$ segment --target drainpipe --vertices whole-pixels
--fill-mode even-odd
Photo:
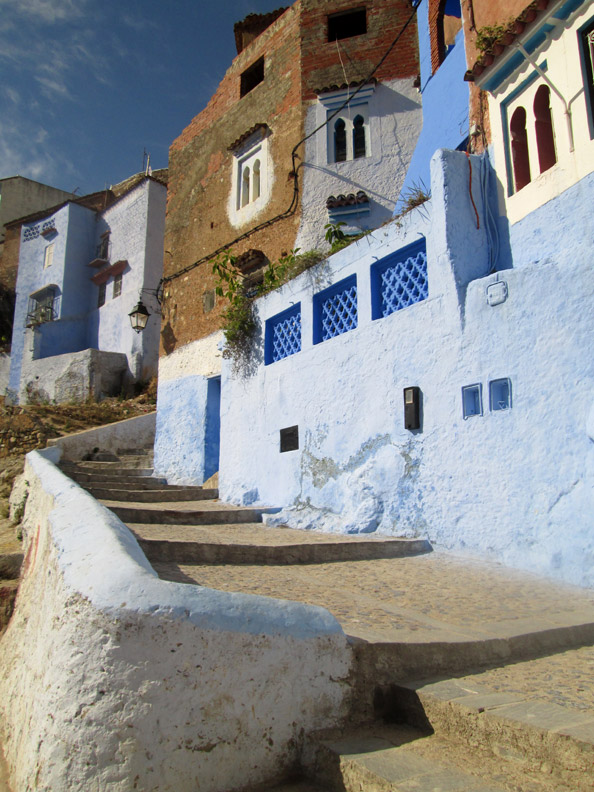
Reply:
[[[567,128],[569,139],[569,151],[574,152],[574,139],[571,114],[569,104],[565,99],[561,93],[546,74],[522,45],[519,42],[516,44],[517,48],[543,79],[550,87],[563,103],[565,110],[565,115]]]

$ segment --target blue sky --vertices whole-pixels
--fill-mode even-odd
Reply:
[[[207,103],[236,52],[232,25],[252,12],[264,13],[291,2],[271,0],[31,0],[0,0],[0,178],[19,174],[82,195],[120,181],[142,169],[144,150],[150,152],[152,168],[167,167],[169,144]]]

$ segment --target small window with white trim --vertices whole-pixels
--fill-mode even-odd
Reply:
[[[232,149],[233,155],[232,191],[228,205],[229,217],[233,225],[241,225],[247,222],[265,206],[269,196],[269,184],[270,178],[268,160],[268,129],[263,127]]]
[[[113,281],[113,295],[112,295],[114,299],[120,296],[122,291],[122,280],[123,276],[121,272],[120,274],[115,275]]]
[[[47,245],[44,252],[44,269],[49,267],[53,264],[54,247],[54,243],[50,243],[52,244]]]
[[[369,104],[375,89],[375,83],[371,82],[359,88],[350,88],[346,90],[330,91],[319,93],[318,98],[326,112],[327,148],[327,163],[334,163],[347,162],[372,156],[371,132]],[[352,95],[352,98],[344,108],[343,105]],[[338,109],[339,115],[334,115]]]

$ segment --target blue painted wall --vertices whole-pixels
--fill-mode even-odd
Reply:
[[[13,393],[18,393],[23,359],[23,354],[31,354],[29,347],[33,345],[33,332],[25,330],[30,295],[49,285],[55,285],[60,296],[60,318],[68,321],[63,329],[60,322],[48,323],[57,326],[50,328],[46,325],[42,326],[35,344],[37,357],[79,351],[85,347],[84,316],[89,273],[86,264],[89,260],[89,245],[93,237],[95,225],[95,213],[89,209],[68,203],[53,215],[36,222],[24,224],[21,233],[21,243],[17,281],[12,343],[9,388]],[[56,232],[53,236],[46,238],[36,232],[48,221],[54,221]],[[53,264],[44,269],[44,251],[50,243],[54,245]],[[79,289],[79,299],[66,293],[74,286]],[[80,296],[81,287],[83,291],[82,307]]]
[[[156,435],[154,454],[154,466],[159,475],[166,477],[170,483],[202,483],[212,475],[215,456],[218,470],[218,448],[213,448],[213,436],[219,433],[219,408],[216,397],[217,385],[220,393],[220,383],[198,375],[158,383]]]
[[[423,126],[395,210],[395,214],[400,213],[407,196],[414,187],[423,186],[428,190],[430,186],[430,162],[435,151],[441,148],[457,149],[468,136],[469,130],[469,88],[463,77],[466,70],[466,61],[463,30],[458,33],[455,44],[435,74],[431,74],[431,58],[428,17],[428,0],[422,0],[417,12],[421,82],[420,90],[422,95],[423,117]]]

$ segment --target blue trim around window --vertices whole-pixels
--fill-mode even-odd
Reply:
[[[357,284],[356,275],[352,275],[313,296],[313,343],[316,344],[356,328],[358,323],[357,298]]]
[[[265,327],[265,366],[301,351],[301,303],[299,302],[289,308],[266,320]]]
[[[372,265],[370,270],[371,284],[372,316],[373,320],[385,317],[396,311],[428,298],[428,287],[426,253],[426,242],[423,238],[418,241],[399,250],[389,255]]]

